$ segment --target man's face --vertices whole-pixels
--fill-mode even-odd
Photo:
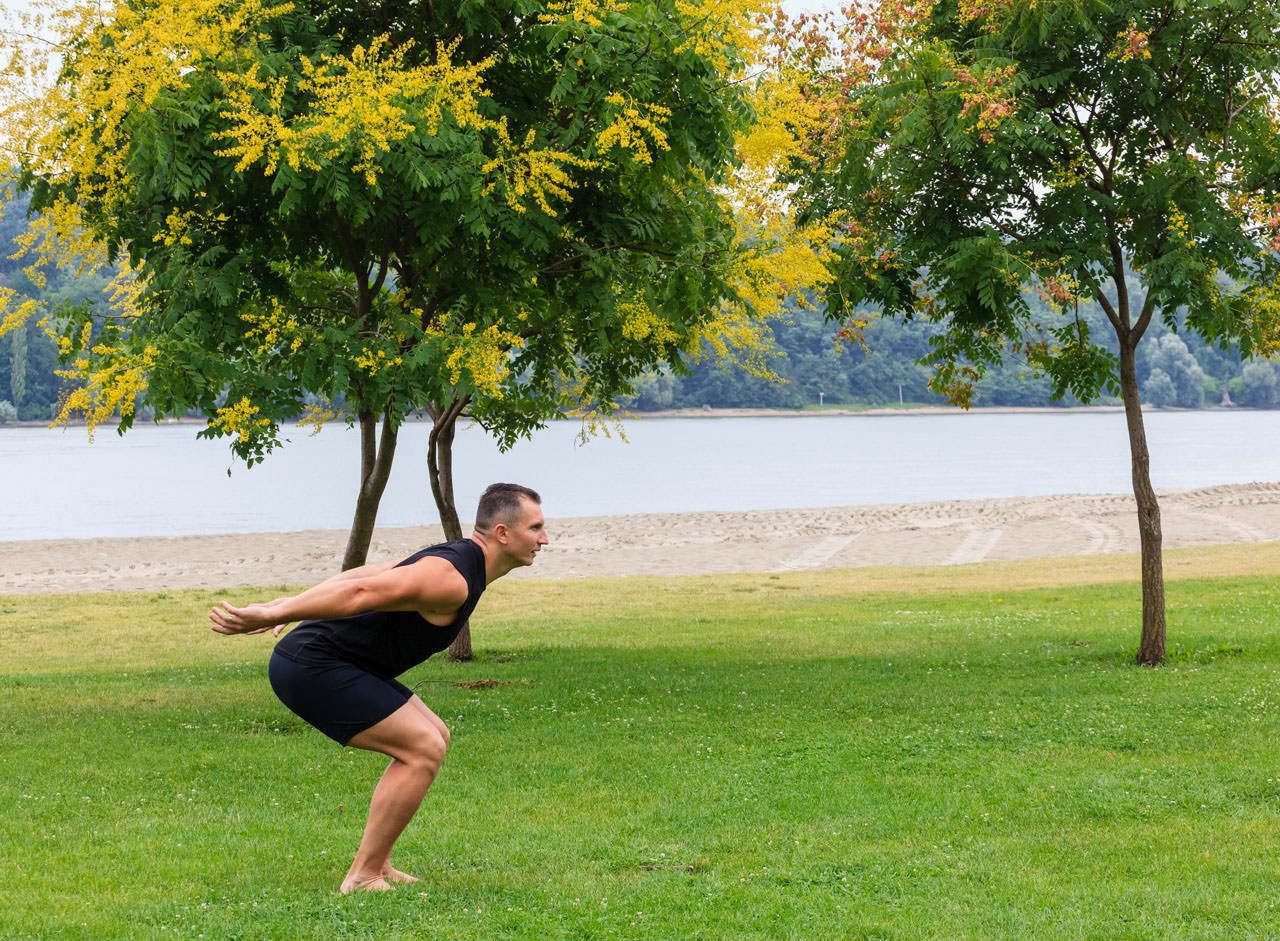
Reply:
[[[540,506],[532,500],[522,497],[520,514],[516,522],[508,527],[507,553],[520,565],[531,565],[537,552],[549,542],[545,529],[545,523]]]

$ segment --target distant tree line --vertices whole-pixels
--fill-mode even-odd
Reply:
[[[644,377],[626,407],[637,412],[705,407],[799,409],[818,405],[868,407],[945,403],[943,398],[930,390],[931,368],[921,364],[940,326],[922,321],[904,322],[873,317],[864,332],[865,347],[840,342],[821,308],[797,309],[772,328],[778,355],[772,365],[778,381],[759,378],[742,371],[703,363],[684,376],[665,371]],[[1144,402],[1159,407],[1199,408],[1227,403],[1258,408],[1280,408],[1280,363],[1264,360],[1242,360],[1238,350],[1212,347],[1193,332],[1175,333],[1157,321],[1150,342],[1141,349],[1139,368]],[[0,421],[50,421],[75,380],[58,376],[57,348],[45,331],[31,324],[0,339]],[[31,282],[21,262],[11,259],[13,241],[26,227],[26,197],[18,197],[0,218],[0,285],[47,302],[52,310],[100,300],[110,278],[106,275],[77,276],[53,270],[42,287]],[[1049,379],[1032,373],[1023,362],[1011,360],[988,370],[977,385],[976,405],[1037,407],[1081,404],[1069,396],[1055,403]],[[1080,311],[1095,336],[1107,337],[1100,310]]]
[[[636,412],[693,408],[768,408],[797,409],[822,405],[868,407],[946,403],[928,387],[933,370],[920,362],[930,353],[930,340],[943,328],[930,322],[881,319],[873,316],[864,333],[865,347],[839,341],[821,309],[794,310],[788,320],[773,327],[778,356],[772,365],[780,381],[773,382],[708,364],[697,367],[688,376],[664,372],[646,377],[627,406]],[[1159,407],[1197,408],[1227,404],[1260,408],[1280,407],[1280,364],[1265,360],[1243,360],[1237,348],[1220,349],[1205,342],[1195,332],[1175,333],[1159,321],[1151,325],[1152,336],[1139,353],[1139,375],[1144,403]],[[975,406],[1037,407],[1081,405],[1072,395],[1054,401],[1051,380],[1030,370],[1025,362],[1012,358],[987,370],[976,386]],[[1108,338],[1100,309],[1080,310],[1095,337]],[[1119,398],[1102,398],[1096,404],[1118,404]]]

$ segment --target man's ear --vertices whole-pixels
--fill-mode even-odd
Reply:
[[[492,531],[495,539],[499,542],[505,544],[509,537],[510,532],[510,528],[508,524],[504,522],[497,522],[494,526]]]

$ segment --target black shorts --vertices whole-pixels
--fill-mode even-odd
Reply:
[[[414,693],[408,687],[394,679],[380,677],[341,659],[309,653],[304,662],[296,661],[275,649],[269,662],[268,671],[271,686],[281,701],[298,716],[341,745],[346,745],[351,738],[386,718],[404,705]]]

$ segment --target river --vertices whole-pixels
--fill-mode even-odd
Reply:
[[[1131,490],[1128,449],[1123,414],[1113,410],[666,418],[632,419],[625,424],[626,442],[615,436],[578,442],[579,423],[558,421],[503,455],[478,427],[460,427],[455,449],[458,506],[467,519],[484,485],[497,479],[525,483],[542,492],[548,517],[835,506],[1071,493],[1125,493]],[[84,429],[0,428],[1,540],[146,536],[348,528],[358,476],[357,432],[335,424],[316,435],[290,426],[287,445],[251,470],[234,461],[225,442],[196,439],[197,424],[138,425],[123,437],[103,428],[90,443]],[[1158,489],[1280,480],[1280,410],[1148,412],[1153,481]],[[413,422],[403,427],[394,469],[379,516],[379,526],[407,526],[437,521],[424,467],[428,425]]]

